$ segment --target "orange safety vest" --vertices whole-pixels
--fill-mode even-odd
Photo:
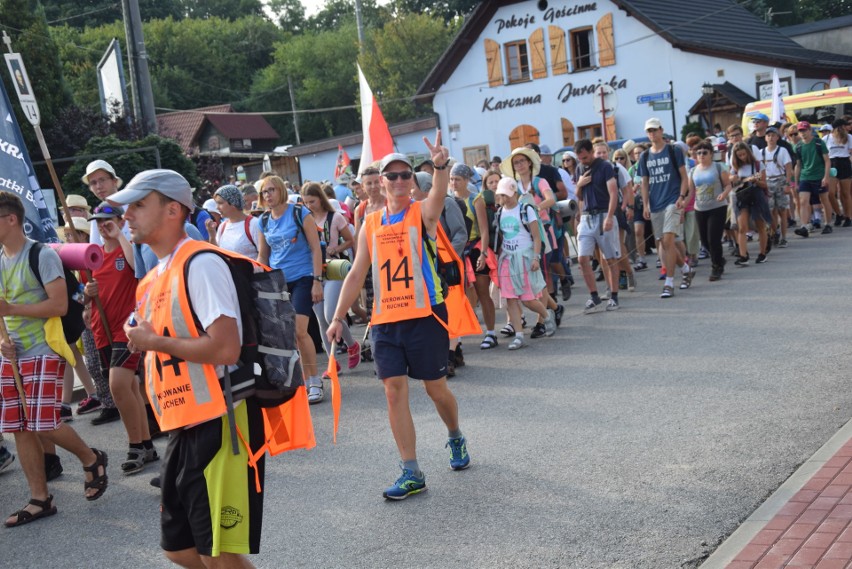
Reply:
[[[429,293],[423,273],[422,253],[423,249],[422,220],[420,202],[411,202],[402,222],[391,225],[381,224],[383,211],[373,212],[366,217],[365,222],[368,249],[371,257],[374,293],[372,324],[388,323],[419,318],[433,315]],[[464,293],[463,285],[450,286],[445,300],[448,312],[448,323],[440,320],[452,338],[481,333],[481,327]],[[439,223],[438,223],[436,243],[437,257],[442,262],[454,262],[458,265],[460,274],[463,269],[461,262]],[[441,286],[435,270],[435,286]],[[429,266],[434,265],[426,252]]]

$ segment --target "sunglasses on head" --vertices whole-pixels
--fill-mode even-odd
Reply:
[[[94,210],[94,214],[99,214],[103,213],[107,214],[122,215],[124,211],[116,209],[110,206],[102,206],[98,207]]]
[[[407,181],[411,179],[413,175],[413,171],[405,171],[403,172],[389,172],[382,174],[386,179],[393,182],[400,178],[405,181]]]

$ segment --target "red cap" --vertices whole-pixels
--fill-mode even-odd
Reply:
[[[811,126],[809,122],[805,121],[802,121],[797,124],[797,130],[800,131],[807,130],[811,130]]]

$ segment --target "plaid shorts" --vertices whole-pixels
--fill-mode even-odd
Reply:
[[[0,432],[16,432],[27,431],[34,432],[55,430],[59,425],[64,373],[66,361],[57,355],[45,355],[19,359],[17,362],[26,397],[28,419],[25,420],[10,361],[4,358],[0,363]]]

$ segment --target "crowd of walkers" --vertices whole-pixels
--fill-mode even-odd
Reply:
[[[748,140],[737,124],[726,129],[726,147],[694,134],[677,143],[666,138],[659,118],[644,123],[648,143],[627,142],[614,150],[604,140],[581,140],[557,156],[534,142],[473,166],[451,160],[438,135],[427,160],[414,165],[406,155],[392,154],[362,170],[360,176],[331,183],[306,182],[297,188],[271,171],[252,184],[223,184],[201,208],[193,203],[191,189],[176,172],[143,171],[125,188],[110,164],[100,159],[89,164],[82,181],[101,203],[93,209],[78,195],[67,200],[75,229],[104,250],[104,266],[82,281],[86,328],[71,344],[70,358],[61,356],[48,345],[44,322],[65,312],[64,276],[58,256],[47,247],[38,252],[39,282],[32,275],[29,251],[34,244],[23,235],[22,207],[11,194],[0,193],[0,233],[3,297],[0,308],[12,339],[3,341],[1,432],[12,433],[32,495],[28,504],[5,520],[9,528],[57,513],[46,483],[63,473],[55,444],[75,454],[84,467],[86,500],[98,499],[108,488],[106,453],[88,447],[66,423],[74,419],[70,404],[75,369],[86,392],[75,415],[96,413],[95,426],[121,420],[128,447],[120,472],[132,476],[161,458],[151,441],[161,433],[145,399],[144,345],[220,371],[224,361],[176,344],[169,353],[149,335],[150,325],[129,324],[128,314],[138,314],[159,274],[172,274],[172,263],[187,241],[198,240],[284,272],[295,313],[296,338],[309,404],[324,401],[327,375],[318,363],[317,348],[344,361],[351,371],[364,360],[375,360],[375,373],[383,382],[392,430],[402,461],[403,475],[382,494],[395,501],[427,489],[414,449],[414,429],[408,406],[408,378],[421,379],[447,429],[451,468],[464,471],[471,463],[460,427],[456,402],[445,381],[465,365],[463,338],[480,332],[479,350],[522,349],[533,339],[555,335],[572,294],[574,255],[589,296],[582,309],[585,314],[621,309],[625,293],[649,286],[637,278],[655,254],[663,300],[691,287],[701,260],[710,260],[709,281],[721,280],[730,257],[738,268],[767,262],[772,247],[787,248],[790,229],[801,238],[852,226],[852,121],[842,117],[822,139],[807,122],[770,125],[767,116],[757,114]],[[186,269],[190,297],[200,330],[220,342],[221,318],[233,320],[238,314],[212,306],[232,302],[212,281],[204,285]],[[21,405],[10,363],[13,358],[26,380],[51,387],[28,393],[26,408]],[[182,551],[193,546],[202,557],[215,556],[218,549],[177,540],[172,560],[180,564],[194,560]],[[176,219],[171,234],[147,224],[157,196],[166,220]],[[0,472],[16,459],[0,441]],[[172,481],[157,478],[151,483],[164,484],[164,497],[177,490]],[[506,320],[498,323],[497,306],[505,306]],[[254,540],[234,554],[255,551]]]

